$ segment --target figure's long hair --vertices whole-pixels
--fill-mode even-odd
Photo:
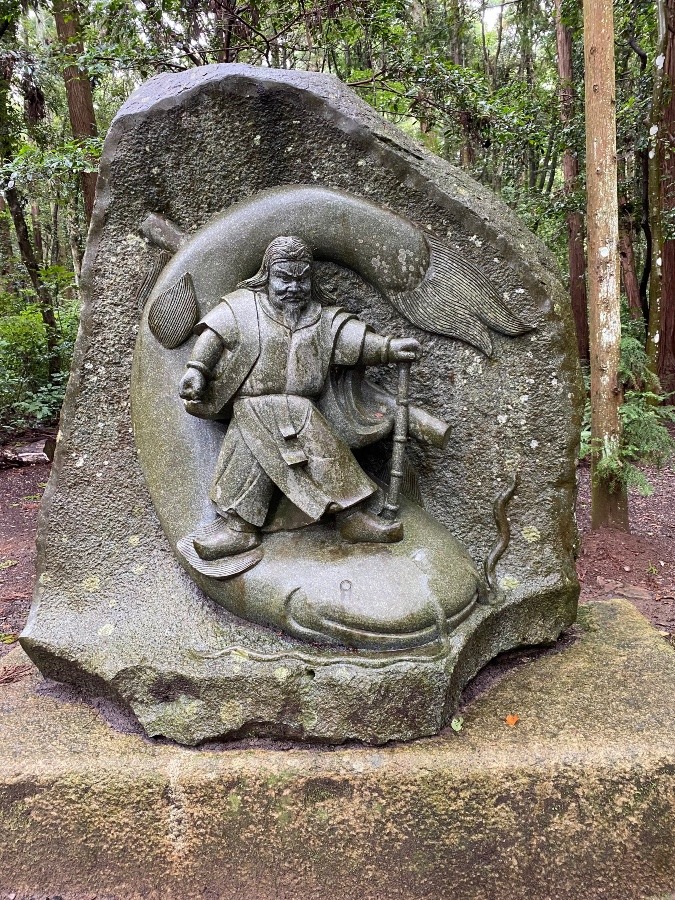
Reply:
[[[271,241],[265,251],[260,268],[255,275],[239,283],[236,287],[257,291],[265,290],[268,285],[271,265],[276,262],[285,261],[304,262],[310,265],[313,263],[313,255],[308,245],[301,239],[295,236],[280,236]]]

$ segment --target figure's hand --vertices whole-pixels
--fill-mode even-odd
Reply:
[[[182,399],[190,401],[196,401],[200,400],[205,389],[206,385],[206,380],[204,375],[197,369],[189,368],[181,380],[179,387],[179,394]]]
[[[413,338],[401,338],[399,339],[392,339],[389,346],[389,362],[395,362],[414,361],[420,359],[422,352],[420,342]]]

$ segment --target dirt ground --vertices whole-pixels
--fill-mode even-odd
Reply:
[[[675,469],[646,472],[654,488],[654,495],[645,498],[633,493],[630,499],[631,534],[605,530],[590,533],[590,490],[588,469],[581,468],[577,514],[582,540],[577,568],[581,584],[581,602],[621,597],[630,600],[671,643],[675,638]],[[0,470],[0,655],[9,650],[24,625],[30,604],[35,573],[35,537],[39,502],[49,475],[49,463]]]
[[[0,654],[9,649],[24,625],[30,604],[35,574],[35,540],[39,502],[48,478],[50,467],[48,463],[0,470]]]
[[[588,468],[580,468],[577,519],[582,538],[580,551],[577,561],[577,570],[581,585],[581,602],[614,597],[623,597],[631,601],[656,628],[670,636],[675,635],[675,470],[670,467],[660,470],[644,470],[654,490],[653,496],[643,497],[632,491],[629,498],[630,534],[604,529],[590,532],[590,474]]]

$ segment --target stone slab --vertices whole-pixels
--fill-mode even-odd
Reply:
[[[44,674],[128,702],[148,733],[194,745],[205,739],[251,736],[330,742],[360,740],[374,744],[432,735],[449,722],[462,686],[497,653],[525,643],[548,643],[574,620],[579,587],[574,569],[576,464],[583,399],[569,301],[550,253],[488,189],[415,144],[335,79],[322,74],[222,64],[152,78],[123,105],[106,137],[81,282],[84,305],[52,471],[40,514],[37,593],[21,644]],[[189,339],[170,361],[147,349],[159,346],[146,327],[153,297],[145,289],[163,256],[143,235],[148,216],[164,216],[189,239],[164,266],[154,289],[164,292],[189,270],[202,313],[257,267],[261,250],[280,227],[302,226],[319,196],[350,197],[345,209],[370,209],[366,222],[402,221],[484,275],[512,310],[537,329],[514,339],[494,332],[492,359],[468,344],[416,328],[343,255],[321,259],[319,277],[325,294],[383,334],[416,336],[427,354],[411,379],[411,401],[450,425],[448,448],[410,447],[410,461],[417,471],[426,512],[466,549],[479,570],[499,538],[492,506],[517,474],[520,482],[508,508],[511,537],[494,573],[503,595],[493,606],[480,605],[451,635],[444,658],[374,659],[363,653],[344,660],[285,633],[279,616],[262,615],[259,607],[280,603],[276,571],[258,591],[267,562],[210,591],[182,565],[176,542],[215,516],[207,493],[222,441],[222,426],[185,414],[177,386],[193,345]],[[336,223],[353,260],[367,229],[359,217],[347,229],[342,206],[317,219]],[[388,479],[390,452],[384,443],[364,450],[363,464],[374,475]],[[370,261],[370,269],[384,268],[380,258],[398,258],[385,244]],[[396,391],[394,368],[376,374],[381,387]],[[408,602],[391,565],[386,568],[400,604]],[[336,593],[344,576],[333,570],[324,577]],[[147,377],[149,403],[131,385]],[[412,545],[409,566],[427,566]],[[383,608],[390,598],[380,589],[374,599]],[[372,587],[354,578],[355,595]],[[242,234],[251,236],[247,253],[238,245]],[[284,598],[304,585],[284,584]],[[168,377],[154,377],[161,358]],[[260,219],[275,224],[265,238]],[[211,244],[213,226],[225,243]]]
[[[318,898],[377,900],[460,897],[464,900],[632,900],[670,897],[675,889],[675,652],[625,600],[582,606],[578,625],[562,650],[547,652],[507,673],[467,707],[462,731],[388,747],[312,747],[254,741],[186,748],[143,737],[134,721],[105,701],[87,701],[70,689],[42,679],[19,649],[6,658],[0,678],[12,667],[27,664],[25,677],[0,687],[0,892],[16,893],[16,900],[59,895],[63,900],[202,897],[307,900]],[[504,724],[509,713],[521,716],[515,728]]]

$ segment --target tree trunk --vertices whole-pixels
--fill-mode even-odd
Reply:
[[[450,57],[455,66],[463,66],[463,18],[462,11],[459,0],[450,0],[447,10],[448,28],[450,35]]]
[[[232,25],[233,21],[228,1],[226,0],[213,0],[212,7],[216,21],[215,36],[217,45],[219,49],[216,53],[216,58],[219,63],[228,63],[232,62],[230,49],[232,32]]]
[[[88,76],[75,65],[71,64],[64,67],[63,74],[66,90],[69,115],[73,137],[77,140],[85,141],[98,135],[91,86]],[[58,38],[65,52],[71,56],[76,56],[83,53],[80,21],[77,0],[54,0],[53,9]],[[94,203],[97,176],[96,172],[81,174],[81,180],[86,221],[89,225]]]
[[[59,372],[59,361],[57,352],[58,330],[51,294],[42,279],[39,265],[31,242],[28,228],[19,196],[15,188],[7,188],[4,193],[14,224],[21,258],[29,276],[38,301],[43,322],[45,327],[48,355],[48,366],[50,377]]]
[[[13,257],[14,255],[11,234],[10,218],[6,202],[3,196],[0,193],[0,278],[2,281],[2,288],[6,289],[6,278],[11,275],[13,270]]]
[[[579,358],[585,362],[589,359],[588,309],[586,287],[586,262],[584,248],[584,228],[583,213],[579,210],[569,210],[566,215],[568,239],[569,279],[571,303],[575,325]],[[560,80],[560,116],[563,129],[574,115],[573,61],[572,50],[572,30],[562,22],[561,11],[562,0],[556,0],[556,34],[559,80]],[[573,196],[577,185],[579,171],[578,158],[571,148],[565,148],[562,161],[564,192],[569,197]]]
[[[591,524],[593,529],[606,526],[629,531],[626,485],[621,476],[622,425],[619,412],[622,400],[622,388],[619,378],[620,341],[621,337],[619,276],[614,44],[613,0],[584,0],[584,40],[585,74],[589,303],[591,388],[592,484],[592,507]]]
[[[633,225],[631,216],[622,210],[619,226],[619,248],[622,279],[631,317],[635,320],[643,319],[643,313],[640,296],[640,290],[636,270],[633,243]]]
[[[631,318],[636,321],[643,319],[643,310],[637,273],[634,249],[634,225],[631,202],[624,192],[624,186],[626,182],[626,157],[620,156],[617,163],[619,190],[618,204],[619,208],[619,248],[621,272],[621,276]]]
[[[475,160],[475,155],[471,132],[471,114],[466,110],[462,110],[459,115],[459,119],[463,135],[463,141],[460,152],[460,163],[463,168],[467,169],[471,169]]]
[[[550,167],[551,159],[553,154],[556,135],[556,129],[555,122],[552,122],[550,128],[544,157],[538,171],[537,190],[541,193],[543,193]]]
[[[79,290],[82,261],[81,240],[77,219],[77,210],[75,209],[70,214],[68,218],[68,227],[69,243],[73,267],[75,286]]]
[[[45,258],[39,209],[38,204],[34,202],[31,205],[31,219],[33,238],[33,245],[37,262],[40,267],[45,266]]]
[[[533,92],[534,84],[533,26],[533,5],[532,0],[518,0],[517,11],[517,27],[520,37],[520,75],[524,80],[529,94]],[[526,180],[528,193],[532,193],[536,189],[539,152],[532,144],[528,144],[526,154],[526,165],[527,171]]]
[[[663,156],[663,141],[659,133],[662,118],[664,101],[664,69],[665,53],[668,29],[666,19],[666,0],[656,0],[657,26],[658,30],[654,65],[652,102],[650,119],[648,177],[649,211],[649,220],[651,235],[651,267],[649,283],[649,313],[646,348],[650,368],[655,374],[658,370],[659,360],[660,332],[663,254],[663,226],[661,206],[661,176]]]
[[[51,237],[50,260],[50,265],[60,265],[66,262],[61,249],[61,243],[59,239],[59,193],[58,190],[51,206]]]
[[[464,12],[459,0],[451,0],[447,10],[448,26],[450,37],[450,54],[453,64],[462,67],[464,54],[463,50]],[[460,166],[470,170],[475,160],[475,153],[473,144],[470,112],[465,109],[459,112],[459,123],[462,133],[462,144],[460,148]]]
[[[660,332],[658,367],[658,374],[662,385],[666,391],[675,391],[675,237],[671,233],[663,243],[662,260],[662,289],[659,334]],[[662,155],[662,203],[664,211],[671,211],[675,209],[675,33],[668,29],[665,65],[666,92],[668,101],[663,111],[661,130],[661,138],[666,150]],[[671,8],[675,8],[674,2]]]

